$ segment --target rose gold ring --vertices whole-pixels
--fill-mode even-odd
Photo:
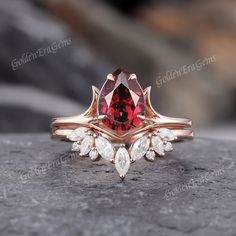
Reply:
[[[154,161],[156,158],[164,156],[166,152],[172,151],[173,147],[172,143],[187,140],[193,139],[194,134],[191,129],[192,123],[191,119],[181,118],[175,118],[164,116],[156,112],[153,108],[150,101],[150,96],[151,86],[143,90],[139,84],[136,76],[123,69],[118,69],[113,74],[109,74],[100,92],[96,87],[92,86],[93,94],[93,99],[91,105],[85,113],[76,116],[60,118],[54,118],[51,125],[52,129],[52,138],[73,142],[72,147],[72,152],[78,152],[80,156],[89,156],[92,161],[97,161],[102,158],[113,163],[122,179],[124,178],[132,163],[142,158],[148,161]]]

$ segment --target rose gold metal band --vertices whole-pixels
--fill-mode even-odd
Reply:
[[[144,95],[146,99],[146,115],[139,118],[143,121],[141,126],[126,132],[120,133],[119,134],[105,127],[101,121],[105,116],[99,116],[97,112],[99,90],[93,86],[93,99],[91,104],[87,111],[83,114],[75,116],[58,118],[54,118],[51,123],[52,133],[52,138],[62,139],[60,140],[68,141],[68,135],[75,129],[79,127],[88,127],[92,129],[108,139],[109,140],[114,143],[121,143],[130,144],[136,139],[142,136],[150,130],[161,128],[168,128],[175,134],[177,138],[175,141],[180,141],[189,140],[193,139],[194,135],[193,131],[189,128],[192,126],[192,122],[190,119],[182,118],[175,118],[164,116],[156,112],[153,108],[150,101],[150,96],[151,86],[144,90]]]

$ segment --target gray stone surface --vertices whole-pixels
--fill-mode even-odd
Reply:
[[[236,235],[236,194],[235,165],[236,147],[235,142],[217,141],[199,138],[192,142],[175,145],[175,151],[169,154],[167,158],[160,159],[152,163],[142,160],[132,165],[124,183],[120,180],[113,165],[102,162],[92,163],[89,159],[76,157],[69,152],[71,144],[51,141],[48,135],[12,135],[0,135],[0,235],[81,235],[88,236],[107,235],[111,236],[138,235],[161,235],[226,236]]]

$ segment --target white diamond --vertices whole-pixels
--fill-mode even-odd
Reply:
[[[146,154],[146,158],[151,161],[154,161],[154,159],[156,155],[154,151],[148,151]]]
[[[76,142],[75,141],[72,145],[72,151],[80,151],[80,145]]]
[[[164,145],[164,146],[165,151],[169,152],[167,151],[172,151],[173,149],[172,143],[168,142]]]
[[[161,128],[157,131],[159,131],[158,135],[163,139],[169,141],[173,141],[176,137],[172,131],[166,128]]]
[[[146,153],[150,145],[150,139],[146,136],[145,136],[141,138],[136,141],[135,142],[131,147],[131,151],[130,152],[132,160],[137,160],[142,158]]]
[[[85,127],[82,127],[78,128],[74,130],[69,134],[71,135],[68,135],[68,139],[71,141],[81,141],[86,136],[89,129]]]
[[[103,158],[110,161],[114,159],[115,152],[113,146],[108,140],[101,136],[99,136],[99,137],[95,139],[95,141],[96,147],[98,152],[102,157]]]
[[[82,143],[81,141],[80,152],[81,156],[84,156],[88,154],[92,148],[94,143],[94,138],[92,136],[88,135],[83,139]]]
[[[93,149],[89,152],[89,156],[91,159],[93,161],[97,159],[99,154],[98,155],[98,151],[95,149]]]
[[[121,178],[124,178],[130,167],[130,157],[128,152],[125,147],[124,149],[123,147],[121,148],[119,148],[116,154],[115,159],[115,165],[118,172]]]
[[[164,154],[164,146],[162,141],[159,136],[152,136],[151,143],[152,141],[152,145],[154,150],[157,154],[162,155]]]

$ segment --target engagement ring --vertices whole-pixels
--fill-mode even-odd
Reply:
[[[181,141],[193,139],[194,134],[191,128],[192,120],[184,118],[174,118],[161,115],[154,110],[151,104],[150,98],[151,86],[143,90],[139,84],[136,76],[123,69],[118,69],[113,74],[109,74],[105,83],[100,91],[96,87],[92,86],[93,94],[93,99],[91,105],[85,113],[76,116],[60,118],[54,118],[51,125],[52,129],[52,138],[73,142],[72,147],[72,152],[78,152],[80,156],[88,156],[93,161],[98,161],[102,158],[114,164],[122,180],[128,171],[132,163],[143,158],[148,161],[153,161],[157,158],[163,157],[165,153],[173,150],[173,143]]]

